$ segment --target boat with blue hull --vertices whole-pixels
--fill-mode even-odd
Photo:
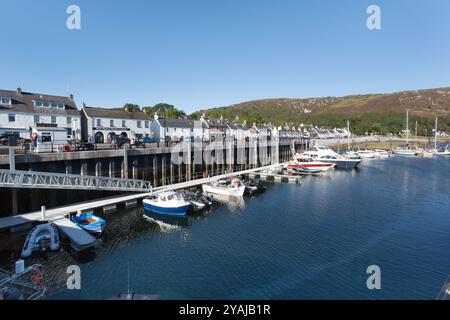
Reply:
[[[143,200],[144,209],[152,212],[165,215],[184,216],[186,215],[188,210],[192,204],[185,200],[183,196],[178,192],[169,191],[157,194],[156,194]]]
[[[315,145],[312,150],[304,152],[304,155],[308,156],[317,161],[331,163],[333,163],[337,169],[354,169],[361,163],[362,159],[359,157],[353,157],[341,155],[337,153],[333,150],[325,146],[319,145]]]
[[[101,235],[101,234],[104,230],[106,225],[106,221],[103,219],[93,214],[93,212],[86,212],[82,213],[80,212],[76,215],[71,217],[71,220],[81,228],[90,233],[96,235]]]

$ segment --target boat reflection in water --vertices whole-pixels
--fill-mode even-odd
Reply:
[[[188,216],[181,216],[169,215],[161,214],[147,210],[144,210],[144,218],[149,221],[153,222],[159,225],[162,230],[164,230],[182,227],[189,227],[191,223]]]
[[[209,195],[215,200],[220,203],[228,206],[228,207],[231,212],[235,212],[245,208],[245,202],[243,196],[232,196],[228,195],[212,194],[207,194]]]

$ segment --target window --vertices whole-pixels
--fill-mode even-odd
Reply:
[[[142,121],[138,120],[137,121],[137,126],[138,128],[142,128]]]
[[[35,107],[41,107],[52,108],[65,109],[65,105],[64,103],[60,103],[47,101],[39,100],[35,100],[34,103]]]
[[[11,100],[10,98],[0,97],[0,104],[5,105],[11,105]]]
[[[147,119],[145,122],[145,128],[149,128],[149,122]]]
[[[122,127],[125,128],[126,126],[126,120],[122,120]]]
[[[96,119],[97,127],[101,127],[102,126],[102,122],[101,119]]]
[[[114,120],[110,120],[110,127],[114,127]]]
[[[14,114],[9,114],[8,116],[9,122],[15,122],[16,120],[16,115]]]
[[[40,116],[38,115],[34,115],[34,121],[35,125],[36,123],[40,123]]]
[[[41,135],[41,142],[51,142],[52,140],[52,138],[51,133],[45,132],[44,131]]]
[[[67,125],[71,125],[72,123],[72,117],[67,117],[66,119],[66,123]]]
[[[51,122],[52,124],[56,124],[56,116],[51,116]]]

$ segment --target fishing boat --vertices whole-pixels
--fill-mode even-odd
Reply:
[[[161,193],[155,194],[143,200],[144,209],[160,214],[180,216],[184,216],[187,214],[187,210],[191,207],[191,203],[185,200],[183,196],[178,192],[170,191]]]
[[[334,163],[338,169],[352,169],[357,167],[361,163],[362,159],[359,157],[348,157],[341,155],[337,153],[333,150],[325,146],[319,145],[315,145],[312,150],[307,151],[302,154],[308,156],[315,160],[322,162]]]
[[[93,212],[83,212],[85,213],[78,212],[78,214],[71,217],[71,220],[81,228],[90,233],[96,235],[100,235],[104,230],[106,225],[106,221],[103,219],[93,214]]]
[[[246,187],[241,180],[236,177],[231,177],[227,179],[222,179],[215,182],[210,182],[202,185],[203,192],[212,194],[216,194],[228,196],[235,196],[239,197],[243,196]]]
[[[57,251],[60,247],[60,242],[59,233],[55,225],[51,223],[41,224],[33,228],[27,236],[21,253],[22,258],[27,258],[31,256],[33,252],[38,251],[45,251],[49,249],[52,251]]]

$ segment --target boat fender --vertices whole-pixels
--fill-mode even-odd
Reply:
[[[40,268],[34,268],[31,273],[31,280],[33,284],[37,286],[42,284],[43,282],[43,276],[42,272]]]

